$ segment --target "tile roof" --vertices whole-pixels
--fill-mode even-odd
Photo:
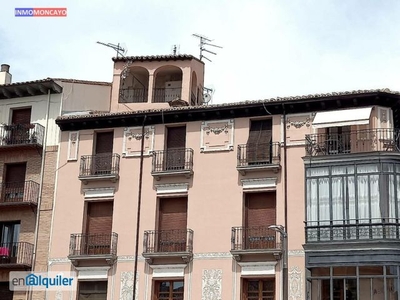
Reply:
[[[85,80],[72,79],[58,78],[49,78],[47,79],[51,79],[55,81],[58,81],[70,83],[86,84],[97,85],[101,85],[110,86],[113,84],[110,82],[95,81]]]
[[[30,81],[17,82],[8,84],[0,85],[0,87],[16,86],[20,85],[35,84],[40,83],[53,82],[55,81],[51,78],[45,78],[47,79],[42,79]]]
[[[279,103],[300,100],[324,98],[353,95],[359,95],[375,93],[381,92],[396,95],[400,95],[400,92],[396,91],[392,91],[389,89],[385,88],[383,89],[359,90],[350,91],[315,94],[295,96],[271,98],[267,99],[259,100],[250,100],[239,102],[228,103],[208,105],[194,106],[171,107],[167,108],[132,111],[116,112],[100,113],[92,112],[88,114],[84,115],[76,115],[62,116],[57,118],[58,120],[75,119],[87,119],[99,117],[105,117],[122,116],[140,114],[159,112],[181,111],[202,110],[208,110],[218,108],[234,108],[240,106],[258,104],[275,102]]]
[[[138,56],[118,57],[114,57],[111,59],[115,62],[132,60],[130,61],[159,61],[180,60],[193,60],[191,59],[197,60],[201,62],[200,60],[192,55],[184,54],[180,54],[178,55],[158,55],[142,56]]]

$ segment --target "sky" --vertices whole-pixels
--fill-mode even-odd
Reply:
[[[173,45],[179,45],[180,53],[199,56],[199,41],[191,35],[197,33],[211,39],[223,49],[208,47],[218,55],[206,55],[212,62],[205,61],[205,86],[214,89],[212,104],[301,95],[365,89],[387,88],[400,91],[400,1],[396,0],[227,0],[140,0],[13,0],[0,3],[0,63],[10,64],[14,82],[40,79],[50,77],[103,81],[111,81],[114,51],[95,42],[122,43],[128,50],[127,55],[158,55],[171,54]],[[69,10],[67,18],[46,18],[14,17],[15,7],[65,7]]]

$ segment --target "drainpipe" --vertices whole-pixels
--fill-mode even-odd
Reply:
[[[46,123],[44,133],[42,149],[42,158],[41,163],[40,180],[39,193],[37,207],[36,219],[34,237],[34,247],[32,257],[32,266],[31,271],[35,271],[36,260],[36,256],[38,240],[39,228],[40,216],[42,197],[44,177],[45,159],[46,154],[47,138],[49,119],[50,102],[51,96],[50,89],[48,89],[48,95],[46,115]],[[32,290],[28,291],[28,299],[31,300],[33,295]]]
[[[138,194],[137,211],[136,237],[135,246],[135,255],[134,268],[133,291],[133,298],[131,299],[135,300],[136,290],[137,273],[138,263],[138,251],[139,241],[140,225],[141,207],[142,189],[143,173],[144,151],[144,137],[145,125],[146,117],[148,116],[145,115],[143,120],[142,127],[142,132],[140,161],[139,180]]]
[[[288,233],[288,193],[287,170],[287,136],[286,117],[286,113],[284,104],[282,104],[284,121],[283,123],[284,127],[284,139],[283,143],[284,151],[284,225],[286,233]],[[286,242],[284,252],[285,250],[285,261],[283,267],[283,299],[288,300],[288,288],[289,290],[288,281],[288,268],[287,264],[288,256],[288,241],[286,236]]]

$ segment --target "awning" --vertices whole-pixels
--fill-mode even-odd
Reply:
[[[317,112],[312,124],[314,128],[318,128],[337,127],[353,125],[362,125],[369,124],[372,107],[368,107],[366,108],[362,108],[342,110],[331,111],[321,112]]]

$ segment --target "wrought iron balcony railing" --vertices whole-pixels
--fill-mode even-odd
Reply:
[[[148,98],[148,93],[147,89],[143,88],[137,88],[129,87],[127,88],[121,88],[120,91],[119,103],[142,103],[147,102]]]
[[[181,99],[181,88],[154,88],[153,93],[153,102],[155,103],[159,103],[168,102],[177,99]]]
[[[171,149],[158,151],[154,151],[153,154],[152,169],[152,173],[167,172],[176,172],[187,171],[192,172],[193,168],[193,153],[194,153],[193,149],[187,148],[179,148],[175,149]]]
[[[14,243],[0,243],[0,266],[11,265],[19,265],[29,267],[32,265],[33,244],[25,242],[16,242]]]
[[[145,254],[160,253],[170,253],[181,252],[192,253],[193,249],[193,230],[189,229],[178,229],[174,230],[149,230],[144,232],[143,253]]]
[[[22,203],[33,204],[37,204],[39,195],[39,184],[33,181],[27,181],[23,182],[9,182],[1,184],[1,199],[0,204],[18,204]]]
[[[231,251],[246,250],[256,250],[281,249],[281,244],[277,240],[277,235],[276,231],[269,229],[268,226],[262,226],[258,227],[232,227],[231,244]]]
[[[280,147],[281,147],[279,142],[274,142],[272,143],[264,143],[246,144],[238,145],[238,154],[237,159],[238,167],[244,167],[270,165],[280,165]]]
[[[305,229],[306,243],[323,242],[363,241],[368,240],[398,240],[400,237],[400,223],[395,219],[369,219],[349,220],[333,221],[305,222]]]
[[[42,125],[35,123],[31,124],[24,124],[2,125],[0,128],[0,145],[3,146],[29,145],[34,145],[43,146],[44,131],[44,127]]]
[[[86,155],[81,157],[80,166],[80,172],[79,177],[91,177],[112,176],[119,176],[120,159],[120,155],[113,153],[104,153],[106,154]]]
[[[118,234],[113,232],[108,234],[86,234],[82,233],[76,234],[71,234],[70,239],[70,243],[69,256],[94,256],[98,255],[103,256],[116,256],[117,254]]]
[[[383,151],[400,152],[400,130],[396,129],[371,129],[367,130],[359,130],[338,134],[314,134],[306,135],[305,139],[306,141],[306,154],[310,156],[317,156],[332,155],[354,153],[359,153],[377,151]]]

